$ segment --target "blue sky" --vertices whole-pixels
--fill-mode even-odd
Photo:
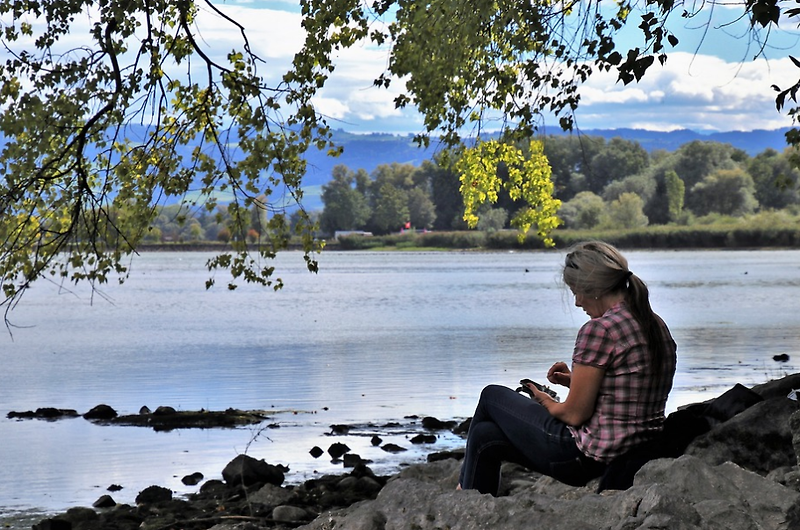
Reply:
[[[581,91],[582,104],[577,114],[577,124],[582,129],[634,127],[655,130],[692,129],[698,131],[716,131],[772,129],[791,125],[791,119],[775,111],[773,85],[789,86],[800,77],[800,70],[792,65],[787,56],[795,49],[800,56],[800,33],[782,28],[794,29],[794,24],[783,22],[781,31],[771,33],[770,47],[764,50],[765,58],[753,60],[761,45],[748,39],[746,21],[735,22],[738,11],[717,5],[710,18],[707,13],[685,19],[675,15],[672,27],[681,41],[664,67],[654,66],[641,83],[625,86],[617,83],[614,74],[596,75]],[[397,112],[391,101],[403,87],[398,83],[388,90],[372,88],[372,80],[382,72],[386,62],[386,52],[366,47],[357,47],[341,54],[336,71],[316,104],[335,127],[358,133],[385,132],[404,134],[421,131],[421,120],[413,110]],[[301,46],[303,35],[300,27],[299,2],[288,0],[227,0],[220,5],[243,20],[254,45],[279,70]],[[546,126],[558,127],[556,119],[547,119]]]

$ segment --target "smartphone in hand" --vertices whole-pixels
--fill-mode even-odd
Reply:
[[[527,384],[532,384],[536,389],[542,392],[546,393],[552,397],[555,401],[560,402],[560,400],[556,392],[546,386],[526,378],[522,378],[520,382],[521,387],[516,390],[518,392],[522,391],[528,394],[532,399],[533,394]]]

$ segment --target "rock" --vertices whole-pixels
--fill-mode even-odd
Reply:
[[[470,418],[458,424],[455,428],[451,429],[454,434],[467,435],[471,422],[471,418]]]
[[[96,406],[89,411],[84,414],[83,417],[88,420],[109,420],[117,417],[118,413],[111,407],[105,404],[101,404]]]
[[[35,410],[37,411],[27,411],[23,412],[11,411],[7,414],[7,419],[37,419],[54,420],[58,419],[78,417],[79,415],[74,409],[60,409],[52,407],[42,407]]]
[[[380,447],[382,450],[391,453],[397,453],[406,451],[408,450],[396,444],[390,443],[388,443]]]
[[[172,407],[160,406],[151,414],[138,414],[121,416],[112,420],[113,425],[124,425],[150,427],[157,431],[168,431],[176,429],[197,428],[233,427],[243,425],[253,425],[261,423],[268,417],[259,411],[246,411],[230,408],[223,411],[210,411],[202,409],[198,411],[177,411]]]
[[[145,405],[140,408],[139,413],[141,415],[147,415],[151,414],[151,410]]]
[[[331,432],[330,434],[335,435],[344,435],[348,434],[351,429],[351,426],[339,424],[335,424],[330,426]]]
[[[357,465],[365,462],[360,456],[359,454],[348,453],[343,456],[343,466],[347,468],[351,468]]]
[[[205,482],[200,488],[200,495],[207,498],[216,499],[223,498],[227,494],[229,489],[227,485],[221,480],[214,479]]]
[[[291,523],[303,521],[310,519],[308,512],[303,508],[292,506],[283,505],[275,507],[272,513],[272,519],[281,522],[291,522]]]
[[[441,460],[450,459],[460,460],[464,458],[464,449],[452,451],[443,451],[439,452],[431,453],[427,455],[427,462],[433,462]]]
[[[379,436],[375,435],[373,435],[370,441],[372,446],[379,446],[382,442],[383,441]]]
[[[155,504],[172,500],[172,492],[170,489],[154,485],[152,485],[139,492],[135,500],[136,505],[147,504]]]
[[[294,496],[292,492],[284,488],[270,484],[265,484],[265,485],[248,496],[248,501],[253,504],[260,504],[266,506],[273,507],[288,503]]]
[[[32,525],[32,530],[72,530],[72,524],[65,520],[58,518],[48,518],[50,519],[45,519],[37,524]]]
[[[266,463],[264,460],[258,460],[247,455],[241,454],[236,457],[223,469],[222,474],[223,478],[228,485],[236,485],[249,486],[255,484],[271,484],[279,486],[284,482],[284,472],[277,466]]]
[[[112,507],[116,505],[116,503],[113,498],[109,495],[103,495],[91,505],[95,508],[108,508]]]
[[[796,460],[795,464],[800,464],[800,411],[792,413],[789,419],[789,426],[792,433],[792,443],[794,451],[796,456]]]
[[[199,472],[195,472],[182,478],[182,482],[184,485],[191,486],[199,484],[204,478],[203,474]]]
[[[108,486],[107,491],[114,492],[122,490],[124,488],[120,485],[116,484],[112,484]]]
[[[392,528],[398,530],[453,528],[464,530],[491,528],[516,529],[530,528],[533,519],[536,527],[545,527],[550,530],[641,529],[655,528],[684,529],[744,530],[794,528],[800,521],[793,506],[800,500],[800,494],[730,463],[712,467],[696,457],[686,456],[677,459],[663,459],[648,463],[637,476],[634,486],[628,490],[596,494],[589,488],[575,488],[564,485],[549,495],[530,487],[517,489],[504,498],[481,495],[474,491],[455,492],[454,486],[459,464],[452,460],[410,467],[391,479],[375,499],[345,509],[323,514],[309,525],[303,526],[303,530]]]
[[[328,450],[329,455],[334,459],[338,459],[339,458],[346,453],[350,451],[350,449],[347,445],[340,442],[336,442],[331,445]]]
[[[320,457],[324,452],[320,447],[316,446],[314,446],[309,452],[312,457],[316,459]]]
[[[445,430],[454,428],[458,423],[454,421],[442,421],[436,418],[432,417],[424,417],[422,420],[422,424],[423,428],[430,430]]]
[[[411,438],[410,441],[413,444],[424,444],[422,443],[428,444],[435,443],[437,439],[435,435],[425,434],[420,434]]]
[[[798,410],[798,403],[785,397],[774,397],[756,404],[691,442],[684,453],[699,457],[713,465],[731,461],[747,469],[765,475],[771,470],[779,467],[797,464],[797,457],[792,444],[792,434],[789,424],[789,417]]]

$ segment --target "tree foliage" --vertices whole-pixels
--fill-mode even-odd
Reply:
[[[591,229],[604,224],[608,215],[607,207],[603,199],[599,196],[590,191],[582,191],[577,194],[570,200],[564,203],[560,212],[565,221],[566,227],[576,229]]]
[[[501,188],[505,189],[512,200],[521,201],[525,206],[521,208],[512,216],[511,225],[519,229],[521,241],[532,226],[536,225],[538,236],[542,238],[546,245],[552,246],[553,242],[549,235],[561,222],[556,215],[561,202],[553,197],[553,186],[550,167],[544,154],[541,142],[535,141],[531,142],[528,156],[524,156],[521,150],[511,145],[492,140],[478,143],[474,148],[465,149],[455,168],[460,173],[461,189],[465,204],[464,219],[470,227],[475,227],[479,219],[476,211],[484,204],[497,202]],[[498,169],[500,165],[504,166],[506,178],[501,181]]]
[[[696,215],[711,212],[734,216],[740,216],[754,211],[758,204],[754,196],[755,187],[751,176],[741,169],[737,168],[730,170],[720,169],[707,176],[692,188],[693,206],[693,211]]]
[[[0,279],[6,304],[17,298],[35,280],[45,274],[58,280],[105,282],[116,273],[122,282],[128,272],[122,257],[134,251],[158,213],[158,204],[171,200],[214,213],[220,193],[225,195],[235,251],[212,258],[208,268],[229,267],[232,276],[229,287],[234,289],[238,280],[278,286],[269,258],[289,243],[285,207],[301,200],[305,165],[301,155],[310,146],[328,148],[328,128],[318,117],[302,87],[282,81],[270,86],[258,72],[264,61],[251,52],[243,26],[229,18],[230,30],[241,35],[240,47],[229,52],[223,63],[212,59],[202,45],[196,24],[197,2],[160,0],[113,2],[34,0],[0,2],[5,60],[0,66],[0,131],[5,141],[0,158]],[[246,239],[252,207],[268,216],[258,253],[247,252]],[[297,225],[309,270],[317,270],[312,225],[307,219]],[[89,26],[88,34],[75,34],[73,28]],[[226,18],[207,1],[205,7]],[[73,23],[82,16],[87,24]]]
[[[322,199],[325,205],[320,221],[320,228],[327,233],[332,234],[338,230],[362,230],[370,217],[371,211],[367,199],[363,193],[356,189],[357,175],[346,167],[342,165],[336,165],[333,170],[332,180],[327,184],[323,186]],[[367,173],[362,169],[358,171]]]

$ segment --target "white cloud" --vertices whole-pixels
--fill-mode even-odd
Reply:
[[[613,72],[593,76],[581,91],[581,104],[576,115],[582,128],[615,128],[628,127],[670,130],[684,128],[721,131],[736,130],[772,129],[791,125],[792,120],[776,111],[771,84],[789,85],[795,81],[799,73],[789,59],[761,60],[744,63],[727,62],[717,57],[674,52],[669,58],[665,66],[654,65],[639,83],[626,86],[615,82]]]
[[[730,130],[769,129],[791,125],[791,119],[775,110],[773,83],[784,88],[794,83],[800,75],[800,70],[786,57],[793,47],[769,49],[770,54],[784,58],[742,62],[713,56],[681,52],[671,53],[665,65],[654,64],[640,83],[625,85],[618,82],[613,72],[597,72],[580,90],[581,100],[576,116],[581,129],[631,127],[664,130],[684,128],[725,131]],[[355,132],[389,132],[403,134],[421,132],[422,118],[412,108],[397,110],[393,100],[404,91],[403,82],[396,81],[387,89],[373,86],[373,81],[386,70],[388,59],[387,50],[364,44],[339,52],[336,58],[336,67],[325,87],[314,101],[320,112],[329,118],[334,126]],[[266,62],[258,68],[271,84],[278,83],[290,66],[293,56],[302,49],[304,38],[297,1],[275,1],[236,0],[215,4],[226,15],[243,25],[253,51]],[[217,61],[225,64],[227,52],[242,46],[242,38],[238,28],[201,3],[201,11],[196,22],[204,49]],[[705,53],[725,49],[723,33],[717,28],[710,31],[699,51]],[[92,17],[77,17],[71,40],[84,39]],[[547,117],[546,126],[557,126],[556,118]]]

